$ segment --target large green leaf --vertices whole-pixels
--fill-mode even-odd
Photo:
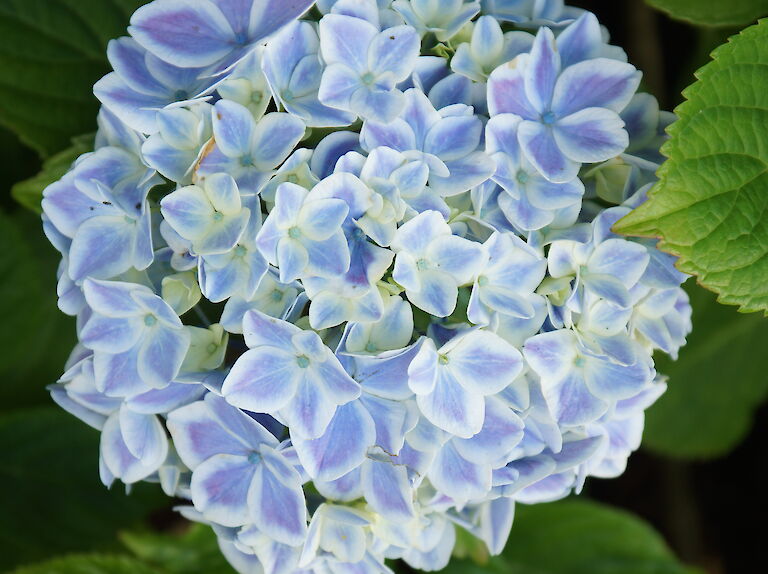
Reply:
[[[694,311],[693,318],[694,329],[676,362],[664,356],[658,357],[657,365],[658,371],[669,376],[669,389],[648,412],[643,444],[652,450],[667,455],[692,458],[712,457],[725,454],[739,443],[751,426],[753,413],[768,394],[768,355],[762,351],[768,347],[768,323],[759,315],[744,315],[731,308],[718,305],[713,294],[693,285],[689,290]]]
[[[23,567],[16,570],[11,574],[159,574],[158,571],[143,563],[132,558],[122,556],[82,555],[73,555]]]
[[[11,193],[14,199],[27,208],[38,214],[42,213],[41,203],[43,191],[47,186],[63,177],[77,158],[82,154],[93,150],[94,144],[94,135],[84,135],[74,138],[70,146],[47,159],[43,164],[41,171],[33,177],[17,183],[11,188]]]
[[[92,94],[92,84],[110,70],[106,58],[106,44],[110,39],[124,34],[131,13],[145,1],[141,0],[4,0],[0,5],[0,122],[18,134],[23,141],[46,156],[66,147],[73,136],[94,131],[98,102]]]
[[[451,574],[580,574],[698,574],[695,570],[680,564],[660,536],[649,525],[629,513],[584,499],[573,499],[530,506],[518,505],[510,538],[502,556],[489,559],[486,564],[475,564],[466,560],[454,560],[445,571]]]
[[[118,546],[117,531],[136,526],[151,511],[169,503],[156,485],[139,485],[128,497],[118,483],[110,492],[98,481],[98,433],[56,406],[16,411],[0,416],[0,483],[0,570],[68,552],[90,551]]]
[[[145,562],[161,568],[169,574],[234,574],[234,571],[223,556],[219,548],[215,534],[210,527],[194,523],[185,533],[178,535],[147,532],[123,532],[120,537],[127,548]]]
[[[730,0],[726,3],[722,0],[645,0],[651,5],[667,13],[674,18],[688,21],[698,25],[711,26],[732,26],[745,25],[753,22],[760,17],[768,14],[768,0]]]
[[[0,254],[0,317],[0,384],[6,399],[0,407],[0,411],[49,401],[45,387],[56,380],[63,370],[65,361],[75,342],[74,320],[63,315],[56,306],[56,282],[55,271],[59,256],[43,236],[40,220],[27,212],[18,213],[13,217],[0,211],[0,245],[4,246]]]
[[[651,192],[649,200],[618,223],[615,229],[623,234],[662,237],[660,248],[680,256],[679,269],[698,276],[702,284],[720,294],[720,302],[740,306],[743,311],[768,310],[768,140],[768,21],[764,21],[733,38],[713,53],[713,61],[697,72],[698,81],[683,92],[688,100],[676,109],[679,119],[669,129],[671,138],[661,149],[668,158],[659,171],[660,180]]]
[[[571,499],[554,503],[529,506],[518,505],[515,521],[504,555],[511,563],[523,565],[551,574],[595,574],[599,573],[644,574],[681,574],[691,571],[679,563],[659,534],[643,521],[629,513],[587,500]]]

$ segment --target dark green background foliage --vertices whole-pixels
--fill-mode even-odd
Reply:
[[[58,312],[55,299],[55,272],[59,257],[43,237],[38,214],[42,189],[64,173],[73,159],[91,147],[98,105],[90,86],[109,69],[104,52],[109,39],[123,34],[130,14],[143,0],[0,0],[0,278],[0,377],[4,397],[0,409],[0,571],[27,574],[231,574],[208,527],[188,525],[171,510],[172,504],[155,485],[139,485],[128,497],[120,484],[107,491],[98,480],[98,433],[54,406],[44,388],[58,378],[74,341],[74,321]],[[768,411],[764,405],[768,387],[768,329],[760,314],[745,315],[717,303],[714,296],[690,281],[686,284],[694,307],[695,330],[677,362],[658,356],[658,370],[669,375],[669,392],[649,411],[644,445],[621,478],[611,481],[591,480],[580,498],[530,507],[519,506],[510,542],[502,557],[489,558],[482,545],[460,531],[456,558],[446,571],[458,574],[678,574],[768,571],[768,563],[761,549],[764,533],[740,525],[762,522],[767,500],[759,470],[768,437]],[[694,81],[693,72],[709,61],[709,52],[756,18],[768,14],[768,0],[647,0],[659,13],[640,0],[572,2],[596,12],[644,75],[645,86],[669,109],[682,102],[681,90]],[[751,79],[756,93],[766,94],[768,82],[764,71]],[[399,572],[411,571],[402,564],[392,565]]]

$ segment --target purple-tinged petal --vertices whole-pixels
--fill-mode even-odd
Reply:
[[[580,164],[570,159],[561,151],[554,136],[552,127],[534,121],[523,121],[519,127],[519,141],[525,156],[544,177],[550,181],[557,183],[564,183],[573,180],[578,174]]]
[[[555,419],[563,426],[574,426],[583,425],[595,421],[608,410],[609,404],[592,393],[586,385],[583,374],[575,370],[570,372],[562,379],[556,382],[550,378],[542,379],[542,387],[545,399]]]
[[[618,115],[613,111],[601,108],[587,108],[570,115],[558,121],[553,127],[554,137],[558,147],[567,158],[573,161],[585,163],[596,163],[607,160],[616,156],[623,152],[629,144],[629,136],[624,129],[624,123]]]
[[[183,462],[193,470],[203,462],[215,455],[222,454],[239,455],[245,457],[253,450],[250,442],[224,428],[217,419],[212,416],[206,401],[196,402],[171,412],[168,416],[167,425],[179,455]],[[242,416],[248,416],[241,412]]]
[[[525,89],[528,100],[538,113],[543,114],[549,111],[553,93],[560,70],[560,56],[556,48],[554,35],[549,28],[541,28],[535,39],[523,73]]]
[[[324,481],[336,480],[362,464],[368,448],[374,445],[376,437],[374,424],[371,417],[359,401],[352,401],[338,408],[322,436],[316,439],[305,439],[299,436],[291,438],[303,467],[312,478]]]
[[[511,113],[519,116],[527,120],[538,120],[539,114],[529,101],[526,94],[524,78],[520,68],[528,63],[528,55],[522,55],[513,60],[499,67],[491,73],[488,83],[488,106],[490,115],[493,116],[504,113]]]
[[[397,465],[387,461],[380,461],[372,459],[362,466],[360,479],[365,499],[377,513],[389,520],[399,522],[408,521],[414,517],[413,494],[408,478],[407,467],[403,465]]]
[[[235,33],[230,24],[220,10],[209,0],[191,3],[185,0],[158,0],[139,8],[132,16],[129,31],[138,42],[158,57],[175,65],[186,67],[199,67],[212,65],[232,52]]]
[[[575,64],[564,70],[555,87],[551,109],[561,118],[583,109],[593,107],[606,108],[618,113],[628,104],[638,87],[641,75],[632,65],[615,60],[603,58],[596,58]]]
[[[251,463],[247,457],[225,454],[217,454],[196,467],[192,475],[190,490],[194,505],[207,519],[227,527],[237,527],[249,523],[248,492],[257,469],[264,466]]]

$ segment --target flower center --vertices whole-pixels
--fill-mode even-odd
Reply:
[[[301,236],[301,232],[299,228],[296,226],[294,226],[290,228],[288,232],[288,236],[293,239],[297,239]]]
[[[416,265],[417,269],[422,271],[428,269],[429,265],[428,261],[426,259],[422,258],[418,260],[417,259]]]
[[[541,118],[543,123],[547,125],[549,125],[553,124],[556,120],[557,119],[554,113],[550,111],[543,114]]]
[[[256,104],[257,104],[261,103],[264,97],[264,95],[259,91],[254,91],[251,96],[251,101]]]
[[[485,286],[489,283],[489,279],[485,276],[482,276],[478,277],[478,285],[481,287]]]
[[[214,221],[219,221],[223,219],[223,215],[221,212],[215,211],[213,217]]]
[[[247,459],[249,463],[254,464],[258,464],[261,460],[261,456],[258,452],[254,451],[253,451],[248,454],[248,455]]]
[[[584,358],[582,357],[577,357],[574,361],[574,365],[579,368],[581,368],[585,366],[586,362]]]
[[[445,354],[440,354],[438,358],[438,362],[442,365],[447,365],[450,361],[449,357]]]
[[[290,89],[286,89],[282,94],[282,99],[287,102],[289,102],[293,100],[294,99],[294,95]]]
[[[152,314],[151,313],[144,316],[144,322],[145,326],[150,327],[154,326],[157,322],[157,318]]]
[[[280,290],[276,289],[271,292],[271,299],[276,302],[280,301],[283,297],[283,294]]]
[[[180,89],[175,92],[174,97],[175,101],[180,101],[189,99],[189,95],[187,91],[185,90]]]
[[[521,184],[525,184],[529,181],[529,177],[528,173],[522,170],[519,170],[516,175],[516,180]]]
[[[365,84],[367,85],[371,85],[374,81],[375,80],[375,76],[371,72],[367,72],[361,77],[361,81]]]
[[[297,357],[297,363],[300,368],[304,369],[308,367],[310,363],[310,359],[303,355]]]
[[[237,245],[234,251],[235,256],[239,257],[243,257],[247,254],[247,250],[244,246],[240,245]]]
[[[211,355],[217,351],[218,347],[219,346],[214,343],[210,343],[206,348],[207,354]]]

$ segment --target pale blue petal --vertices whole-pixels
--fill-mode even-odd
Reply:
[[[417,395],[417,403],[421,411],[429,421],[439,428],[462,438],[468,438],[481,431],[484,417],[485,405],[483,395],[468,391],[444,369],[438,369],[438,379],[434,389],[431,393],[424,395]]]
[[[168,451],[167,437],[163,426],[155,415],[137,413],[124,405],[119,412],[119,420],[121,433],[126,446],[131,454],[143,462],[153,461],[159,465],[159,461],[164,461]]]
[[[266,114],[256,125],[250,145],[251,153],[251,158],[257,169],[262,170],[268,170],[274,168],[285,160],[305,134],[305,126],[301,119],[286,113],[275,113]]]
[[[459,503],[471,500],[479,500],[486,496],[491,487],[491,466],[483,466],[472,463],[463,458],[454,447],[453,441],[449,441],[437,454],[428,474],[429,480],[438,491],[452,498]]]
[[[125,352],[134,346],[143,334],[144,326],[143,320],[137,317],[129,318],[121,318],[107,317],[94,313],[79,332],[80,342],[87,347],[96,351],[115,354]]]
[[[525,422],[501,401],[489,396],[486,400],[485,416],[482,430],[472,438],[466,439],[453,439],[453,444],[460,456],[466,460],[478,464],[504,464],[508,459],[509,455],[522,439]]]
[[[341,63],[351,67],[358,72],[363,73],[368,70],[368,49],[378,31],[371,23],[353,17],[334,14],[330,14],[323,17],[319,26],[319,31],[322,55],[324,60],[329,64]]]
[[[230,100],[220,100],[215,106],[213,113],[213,130],[216,144],[225,155],[232,158],[237,158],[248,155],[252,150],[251,145],[257,125],[250,111],[242,105]]]
[[[420,44],[420,38],[414,29],[409,26],[399,26],[384,30],[372,39],[368,51],[368,69],[378,75],[386,73],[391,75],[395,83],[405,80],[411,73],[419,56]]]
[[[576,347],[577,341],[574,333],[568,330],[561,330],[537,335],[526,341],[523,351],[527,363],[542,377],[549,379],[558,380],[564,377],[572,368],[577,355]]]
[[[298,366],[296,357],[292,352],[273,347],[258,347],[258,348],[247,351],[236,361],[224,382],[222,393],[228,402],[238,407],[255,412],[273,413],[286,406],[293,398],[304,375],[303,371]]]
[[[449,361],[443,368],[449,369],[453,377],[469,391],[486,395],[498,392],[510,384],[517,375],[522,371],[523,363],[520,352],[497,335],[488,331],[474,331],[461,338],[459,342],[447,352]]]
[[[138,372],[142,380],[148,385],[158,388],[165,386],[175,378],[185,357],[190,344],[190,334],[185,330],[162,328],[156,328],[141,345],[138,355]]]
[[[629,288],[633,287],[641,278],[649,262],[648,250],[640,244],[620,239],[608,239],[597,246],[589,260],[588,267],[590,273],[610,275],[616,278]]]
[[[102,216],[89,219],[80,226],[73,239],[69,256],[69,275],[74,281],[78,282],[88,277],[100,279],[110,278],[130,269],[134,262],[134,248],[137,236],[142,230],[136,221],[126,221],[125,216]]]

